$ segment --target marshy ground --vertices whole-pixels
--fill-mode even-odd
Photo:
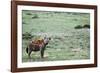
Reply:
[[[50,61],[67,60],[72,60],[89,59],[90,57],[90,29],[88,28],[81,28],[75,29],[75,27],[81,25],[79,26],[90,25],[90,15],[87,13],[83,13],[65,12],[51,12],[35,11],[31,11],[23,10],[22,13],[22,23],[23,27],[22,31],[23,35],[22,51],[22,61],[25,62],[29,62],[28,56],[25,49],[27,46],[29,41],[32,39],[43,36],[43,35],[47,35],[47,36],[51,37],[51,40],[47,46],[45,52],[45,58],[41,59],[40,56],[40,52],[32,52],[31,56],[32,58],[31,62],[37,61],[35,62],[42,61]],[[28,32],[28,36],[27,34]]]

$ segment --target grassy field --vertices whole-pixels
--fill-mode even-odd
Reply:
[[[38,61],[48,61],[65,60],[74,60],[85,59],[89,59],[90,57],[90,32],[89,28],[87,28],[75,29],[75,27],[79,25],[83,26],[88,24],[89,26],[90,24],[90,15],[87,13],[82,13],[66,12],[51,12],[35,11],[31,11],[23,10],[22,13],[22,23],[23,27],[22,32],[24,34],[22,43],[22,61],[25,62],[29,62],[28,56],[25,50],[27,49],[25,49],[27,46],[29,41],[32,39],[39,37],[43,37],[45,35],[51,37],[51,40],[47,46],[45,52],[45,58],[43,59],[40,58],[40,52],[32,52],[31,56],[32,58],[31,62]],[[25,35],[27,33],[32,37],[28,38],[27,39],[27,35]]]

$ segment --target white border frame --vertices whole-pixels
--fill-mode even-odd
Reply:
[[[64,8],[50,7],[46,7],[40,6],[42,7],[38,6],[28,6],[18,5],[17,8],[18,12],[17,10],[17,14],[18,18],[17,19],[18,21],[17,26],[18,24],[17,29],[17,34],[18,32],[17,37],[18,35],[17,40],[17,45],[18,49],[17,54],[17,65],[18,63],[17,67],[19,68],[32,67],[39,67],[48,66],[52,66],[67,65],[73,65],[88,64],[94,64],[94,10],[92,9],[85,9],[71,8]],[[90,37],[91,35],[90,40],[90,59],[88,60],[74,60],[60,61],[56,61],[42,62],[30,62],[22,63],[22,10],[32,10],[47,11],[56,11],[63,12],[61,11],[66,12],[75,12],[86,13],[90,13],[90,26],[91,24],[90,28],[91,26],[90,31]]]

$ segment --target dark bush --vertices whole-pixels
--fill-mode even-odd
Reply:
[[[78,13],[72,13],[72,15],[78,15]]]
[[[22,36],[23,39],[31,39],[33,37],[30,33],[26,32],[27,33],[23,33]]]
[[[77,29],[81,29],[84,28],[80,25],[78,25],[73,28]]]
[[[67,12],[67,14],[73,14],[71,12]]]
[[[22,23],[22,24],[26,24],[23,20]]]
[[[30,13],[26,13],[26,15],[33,15]]]
[[[59,12],[53,12],[56,14],[57,13],[61,13]]]
[[[32,18],[32,19],[39,18],[37,14],[35,14]]]
[[[73,28],[77,29],[88,28],[90,28],[90,25],[86,24],[84,26],[78,25]]]
[[[90,28],[90,25],[87,24],[82,27],[84,28]]]

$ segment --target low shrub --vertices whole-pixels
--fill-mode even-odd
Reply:
[[[30,13],[26,13],[26,15],[33,15]]]
[[[90,25],[87,24],[82,27],[84,28],[90,28]]]
[[[36,13],[33,17],[32,15],[32,19],[39,18],[37,14]]]
[[[73,28],[77,29],[81,29],[84,28],[80,25],[78,25]]]
[[[90,28],[90,25],[86,24],[84,26],[78,25],[73,28],[77,29],[88,28]]]
[[[23,39],[31,39],[33,36],[32,37],[31,33],[27,32],[25,33],[23,33],[22,36]]]

